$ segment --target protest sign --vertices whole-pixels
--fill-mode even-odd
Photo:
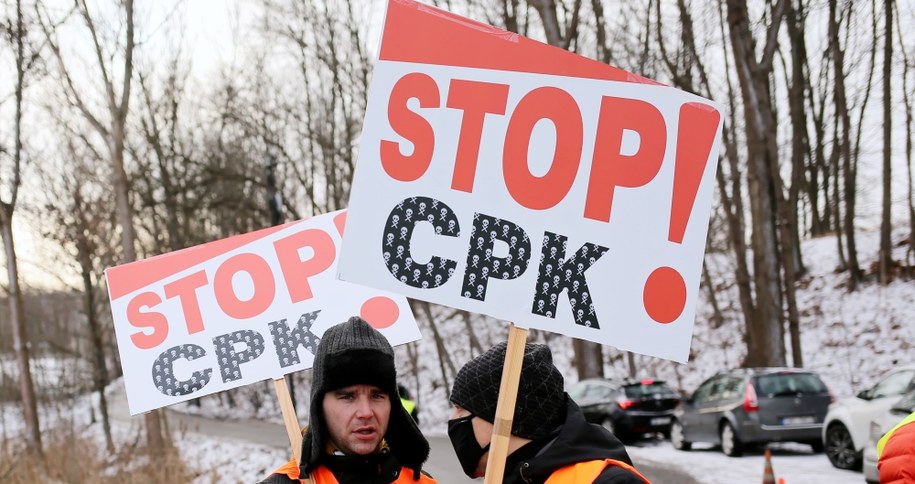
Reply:
[[[394,346],[421,338],[407,301],[402,297],[338,280],[335,275],[346,212],[341,211],[225,239],[108,269],[106,276],[130,413],[136,414],[153,409],[311,367],[319,339],[327,328],[358,314],[383,333]]]
[[[349,224],[340,259],[341,279],[511,321],[520,327],[541,329],[685,363],[688,356],[717,162],[722,109],[715,103],[541,43],[408,0],[389,1],[379,55],[375,65],[349,208]]]

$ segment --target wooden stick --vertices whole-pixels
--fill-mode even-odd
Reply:
[[[484,484],[498,484],[502,482],[507,454],[522,367],[523,359],[528,333],[527,329],[519,328],[512,324],[509,334],[507,347],[495,417],[493,432],[485,474]]]
[[[274,379],[275,388],[277,396],[279,402],[288,436],[290,440],[292,455],[297,464],[300,464],[299,460],[301,455],[302,443],[302,436],[301,431],[285,378],[281,377]]]

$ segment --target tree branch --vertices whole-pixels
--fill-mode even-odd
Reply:
[[[786,11],[786,7],[788,0],[779,0],[774,8],[772,22],[769,27],[767,34],[767,39],[762,58],[757,67],[760,72],[769,72],[772,68],[772,64],[775,51],[778,44],[778,33],[780,29],[781,23]]]

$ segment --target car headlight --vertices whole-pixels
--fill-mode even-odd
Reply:
[[[882,429],[880,425],[875,421],[870,422],[870,438],[873,442],[877,442],[883,435]]]

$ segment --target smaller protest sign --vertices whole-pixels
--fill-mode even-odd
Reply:
[[[419,339],[420,333],[405,297],[337,280],[336,267],[346,212],[340,211],[221,240],[109,269],[105,271],[130,412],[135,414],[311,367],[319,339],[327,328],[358,314],[380,331],[394,346]]]

